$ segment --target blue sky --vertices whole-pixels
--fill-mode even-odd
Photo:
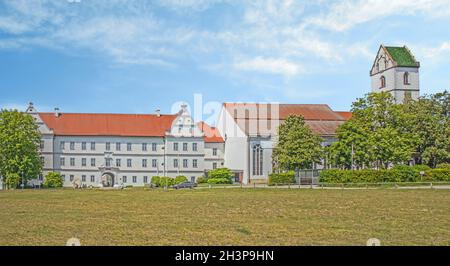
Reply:
[[[211,101],[222,102],[227,101],[301,103],[326,103],[336,110],[349,110],[352,101],[370,91],[369,71],[379,45],[407,45],[421,63],[421,93],[433,93],[450,87],[450,1],[444,0],[295,1],[193,0],[136,1],[112,0],[0,0],[0,107],[23,108],[32,100],[40,111],[48,111],[57,106],[64,112],[152,113],[158,107],[164,112],[171,112],[172,105],[179,101],[193,102],[195,92],[202,94],[204,103]]]

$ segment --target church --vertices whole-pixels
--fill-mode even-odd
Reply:
[[[63,113],[57,108],[52,112],[38,112],[31,102],[26,112],[35,118],[42,136],[40,148],[43,172],[38,178],[31,181],[31,185],[40,185],[48,172],[60,172],[64,181],[63,186],[105,187],[144,186],[150,183],[152,176],[166,176],[173,177],[183,175],[193,182],[213,169],[224,167],[230,168],[234,175],[233,182],[244,184],[267,183],[269,174],[272,173],[272,151],[276,142],[278,126],[290,115],[302,115],[314,133],[322,137],[324,147],[336,141],[336,129],[352,117],[351,112],[334,111],[327,104],[296,104],[230,103],[223,103],[215,128],[201,121],[194,121],[184,104],[176,114],[161,114],[158,109],[152,114],[117,114]],[[394,47],[381,45],[379,49],[370,71],[372,92],[386,91],[392,94],[396,103],[403,103],[406,99],[419,99],[419,63],[407,47]],[[313,167],[320,170],[324,166],[318,164]]]

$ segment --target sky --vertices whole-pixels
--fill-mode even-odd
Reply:
[[[333,110],[350,110],[351,103],[371,91],[369,71],[380,44],[395,46],[407,45],[420,63],[421,94],[430,94],[450,88],[450,0],[353,0],[331,1],[260,0],[256,1],[234,0],[48,0],[0,0],[0,108],[17,108],[23,110],[31,100],[39,111],[51,111],[58,106],[62,112],[129,113],[153,113],[156,108],[165,113],[173,113],[181,100],[193,106],[195,98],[202,99],[203,112],[208,114],[208,109],[223,102],[264,102],[328,104]]]

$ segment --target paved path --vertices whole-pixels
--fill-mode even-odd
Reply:
[[[262,184],[260,185],[248,185],[238,186],[240,185],[232,186],[203,186],[195,188],[197,189],[203,189],[226,188],[235,188],[252,189],[256,188],[277,189],[319,189],[342,190],[342,189],[349,190],[357,190],[378,189],[450,189],[450,185],[443,185],[423,186],[413,186],[383,187],[385,188],[377,187],[343,187],[345,188],[339,187],[323,187],[315,185],[312,186],[308,185],[293,185],[289,186],[285,185],[281,186],[270,186]]]

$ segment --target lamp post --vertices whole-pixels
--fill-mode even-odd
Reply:
[[[22,180],[21,187],[23,191],[25,185],[24,182],[24,173],[23,170],[21,174],[22,174],[21,178],[22,176]]]

